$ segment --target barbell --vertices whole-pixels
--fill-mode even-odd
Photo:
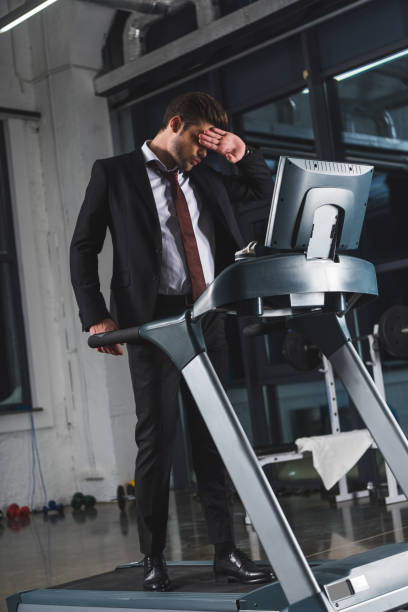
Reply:
[[[379,320],[378,327],[378,340],[381,348],[390,356],[399,359],[408,359],[408,305],[394,305],[384,311]],[[289,329],[283,340],[282,353],[287,362],[299,371],[309,371],[317,368],[321,365],[320,351],[304,334],[296,330]],[[278,328],[282,329],[282,321],[271,322],[248,325],[243,331],[246,336],[256,336],[270,333]]]

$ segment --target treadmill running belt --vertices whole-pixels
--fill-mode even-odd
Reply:
[[[168,565],[168,572],[172,585],[172,591],[211,593],[247,593],[262,585],[258,584],[242,584],[237,582],[219,581],[215,580],[211,565]],[[109,572],[50,587],[54,589],[95,590],[122,591],[143,591],[143,567],[137,566],[128,568],[122,568]]]

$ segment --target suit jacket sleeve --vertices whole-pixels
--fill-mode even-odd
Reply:
[[[231,202],[239,202],[265,200],[271,200],[273,191],[273,182],[270,171],[260,151],[255,150],[250,154],[242,158],[243,159],[234,165],[239,169],[239,175],[230,175],[232,176],[223,175],[223,181],[229,195]]]
[[[98,160],[93,165],[90,181],[86,191],[85,198],[80,211],[70,247],[70,267],[72,284],[79,308],[79,314],[84,331],[88,331],[91,326],[111,316],[108,310],[103,296],[100,290],[100,284],[98,272],[98,255],[102,249],[109,221],[108,190],[108,182],[102,162]]]

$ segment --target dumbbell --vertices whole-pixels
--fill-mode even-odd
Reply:
[[[56,513],[63,514],[63,504],[58,504],[53,500],[48,501],[48,505],[44,505],[42,509],[44,515],[48,515],[50,513]]]
[[[7,509],[6,514],[9,520],[13,521],[17,519],[22,519],[26,518],[30,514],[30,510],[28,506],[24,506],[20,508],[16,503],[10,505]]]
[[[96,499],[93,495],[88,495],[84,496],[81,492],[76,492],[71,501],[71,505],[74,510],[80,510],[83,505],[87,509],[93,508],[96,503]]]

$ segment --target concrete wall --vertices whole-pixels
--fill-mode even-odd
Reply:
[[[86,344],[87,335],[81,332],[76,306],[69,279],[68,256],[69,244],[93,161],[112,154],[112,137],[106,100],[94,96],[93,79],[101,64],[101,49],[113,16],[113,10],[73,0],[64,0],[53,5],[24,24],[0,36],[0,107],[39,111],[41,120],[7,119],[5,123],[13,210],[33,401],[43,411],[33,414],[48,498],[67,502],[76,490],[95,495],[100,501],[114,498],[117,484],[132,477],[135,452],[133,433],[135,419],[126,357],[105,356],[89,349]],[[0,507],[12,502],[29,503],[32,486],[31,425],[29,414],[0,415]],[[111,269],[111,246],[108,241],[100,259],[101,280],[106,296]],[[5,14],[21,2],[0,0],[0,15]],[[37,493],[33,504],[38,507],[45,501],[40,489],[37,471]]]

